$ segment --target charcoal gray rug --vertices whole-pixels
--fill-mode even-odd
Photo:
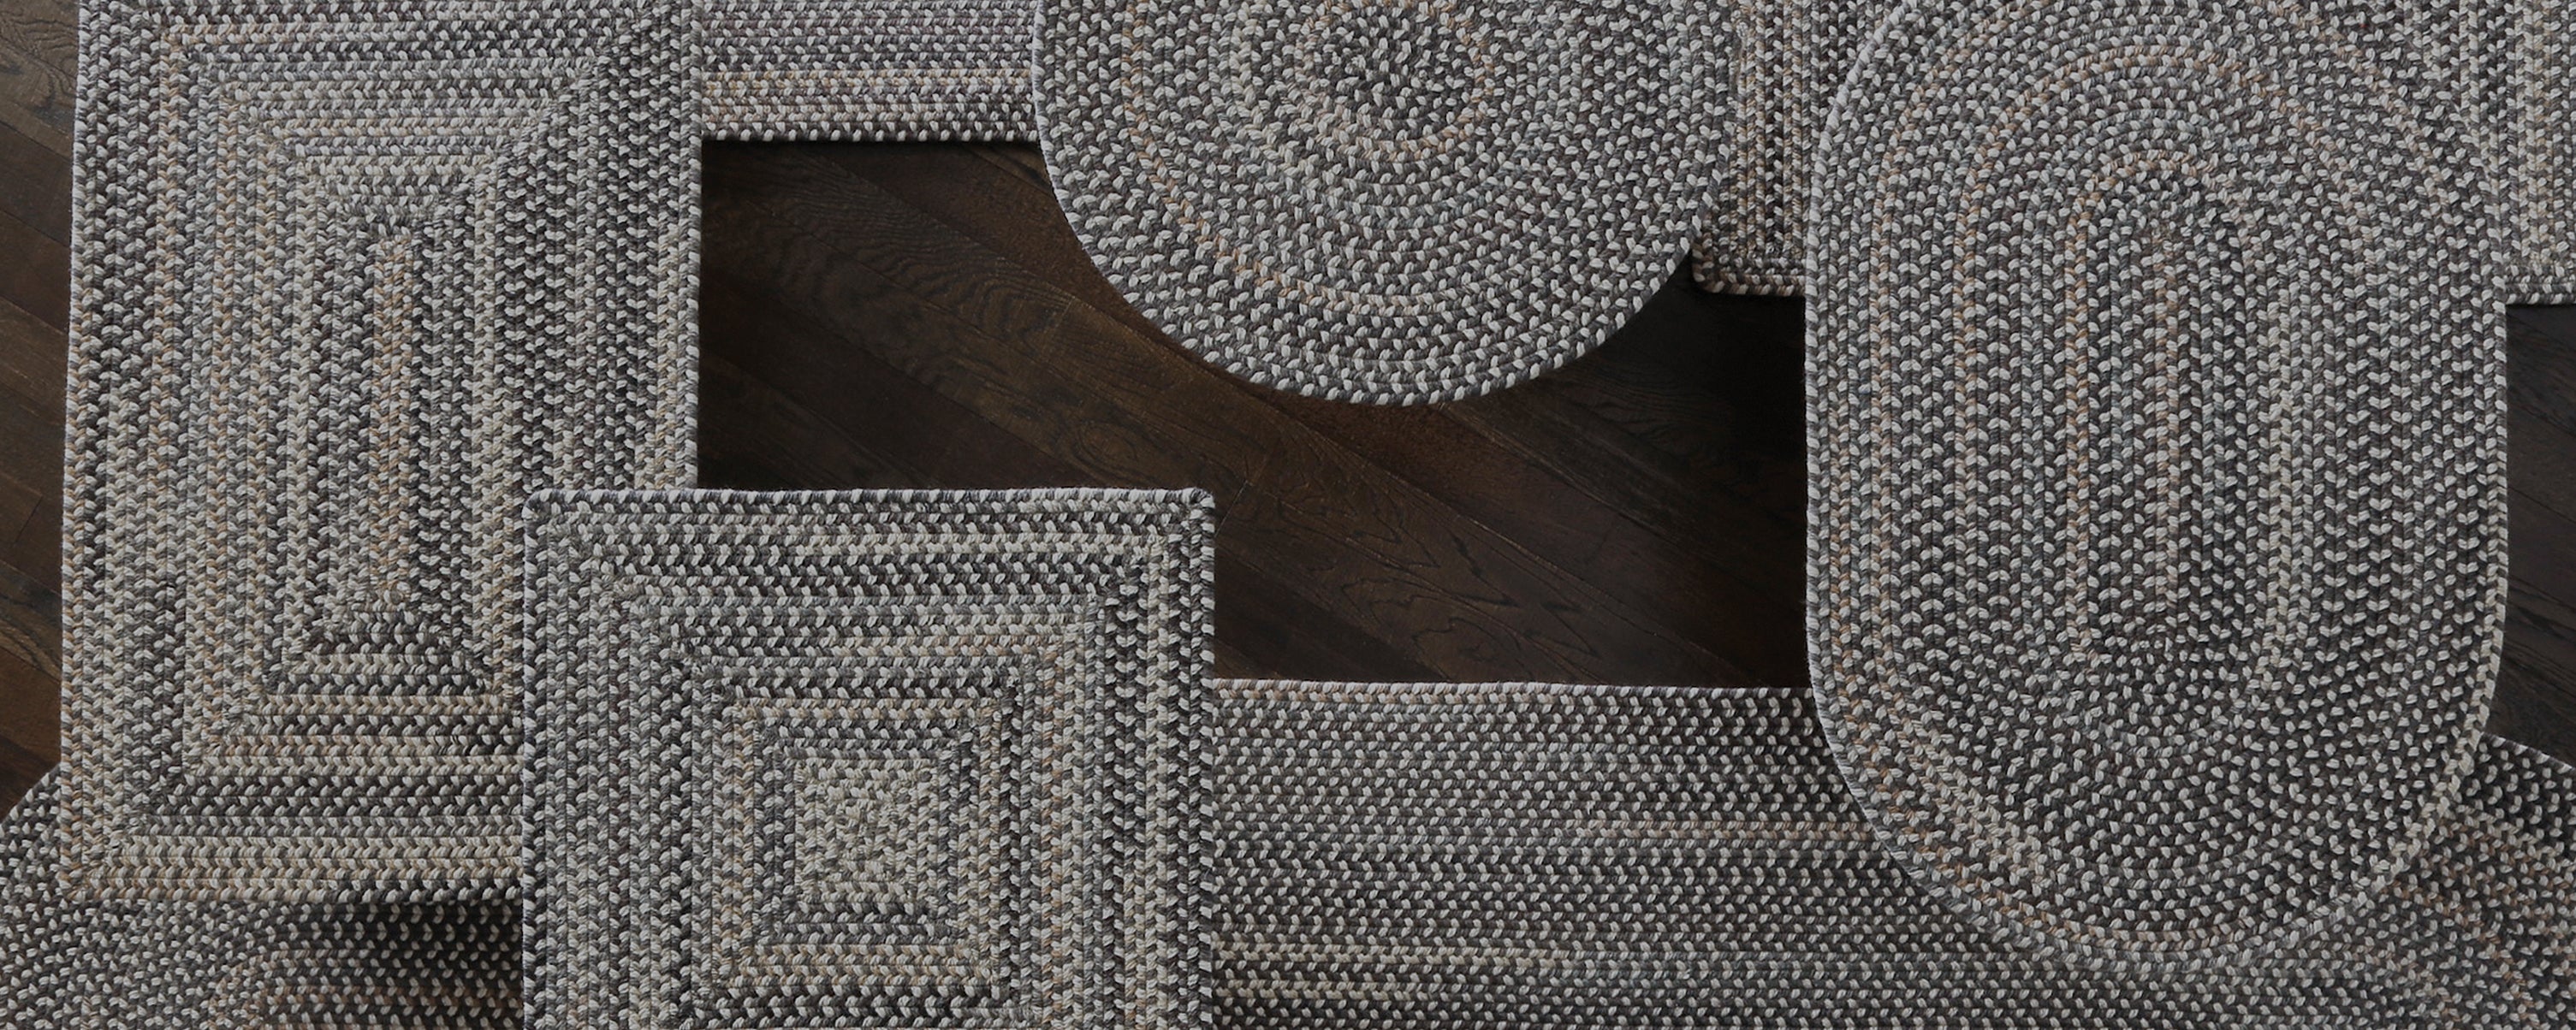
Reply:
[[[1195,743],[1208,660],[1213,507],[1203,492],[1044,490],[988,493],[545,493],[531,504],[528,725],[527,1017],[531,1030],[643,1027],[991,1026],[1186,1028],[1204,1014],[1203,778]]]
[[[2473,104],[2410,79],[2416,61],[2380,62],[2379,22],[2360,9],[2201,0],[1933,1],[1907,7],[1883,27],[1844,91],[1817,168],[1809,339],[1810,648],[1823,723],[1863,810],[1924,881],[1983,924],[2027,944],[2126,966],[2223,962],[2273,947],[2375,895],[2425,848],[2474,758],[2497,667],[2504,593],[2503,307],[2495,298]]]
[[[353,906],[96,899],[65,889],[58,782],[48,776],[0,824],[0,1025],[17,1030],[262,1030],[285,1027],[399,1026],[453,1030],[515,1030],[518,1026],[517,912],[514,905],[489,903]]]
[[[696,117],[685,6],[661,0],[551,0],[502,6],[413,0],[97,1],[84,5],[66,499],[64,829],[72,877],[114,894],[330,900],[499,896],[515,876],[517,513],[532,488],[684,484],[693,467]]]
[[[1588,0],[1543,4],[1403,0],[1315,6],[1256,0],[1053,0],[1043,12],[1038,87],[1048,169],[1073,230],[1111,284],[1177,343],[1256,383],[1302,394],[1375,403],[1437,403],[1501,389],[1561,365],[1603,341],[1667,281],[1708,212],[1712,169],[1721,166],[1730,44],[1703,5],[1666,0]]]
[[[2576,1023],[2576,769],[2494,737],[2480,741],[2460,801],[2407,872],[2361,907],[2286,950],[2238,966],[2190,973],[2098,969],[2021,950],[1957,915],[1884,849],[1846,792],[1802,692],[1518,685],[1389,685],[1222,682],[1210,710],[1216,1026],[1268,1030],[1344,1027],[1607,1028],[1684,1027],[2158,1028],[2345,1027],[2562,1028]]]

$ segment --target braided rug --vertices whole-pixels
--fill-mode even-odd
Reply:
[[[502,904],[356,906],[96,899],[63,888],[58,781],[48,776],[0,824],[0,1025],[19,1030],[258,1030],[277,1027],[403,1026],[460,1030],[516,1030],[518,987],[515,906]]]
[[[2496,103],[2500,174],[2507,193],[2505,236],[2511,243],[2503,293],[2512,303],[2576,304],[2576,8],[2561,0],[2492,0],[2508,12],[2498,23],[2504,59],[2498,63],[2504,80]]]
[[[1187,1027],[1205,1013],[1198,846],[1203,778],[1193,743],[1208,655],[1213,506],[1199,491],[1035,490],[986,493],[545,493],[532,502],[529,595],[527,978],[531,1030],[619,1027]]]
[[[1516,685],[1391,685],[1219,682],[1210,709],[1217,1026],[1242,1028],[1893,1027],[1930,1028],[2569,1027],[2576,1012],[2576,769],[2492,736],[2480,744],[2460,802],[2414,866],[2363,908],[2287,950],[2218,971],[2101,970],[2016,949],[1953,913],[1890,856],[1845,791],[1802,692]]]
[[[1914,871],[1979,922],[2023,943],[2104,962],[2181,965],[2243,958],[2375,895],[2425,844],[2473,758],[2496,670],[2504,589],[2503,310],[2488,287],[2487,202],[2460,111],[2415,99],[2459,96],[2409,79],[2415,62],[2373,62],[2391,46],[2364,5],[2198,0],[1928,0],[1893,15],[1845,89],[1817,167],[1810,332],[1810,648],[1823,724],[1863,810]]]
[[[1034,0],[695,0],[703,65],[702,93],[708,134],[731,139],[1022,140],[1035,138],[1036,123],[1031,81],[1038,5]]]
[[[516,869],[515,590],[522,500],[535,487],[664,485],[687,481],[693,460],[696,123],[685,7],[662,0],[94,0],[83,9],[65,567],[65,833],[72,876],[113,893],[238,899],[403,900],[499,895]]]
[[[1898,4],[1893,0],[1735,0],[1728,23],[1746,57],[1729,65],[1736,80],[1727,154],[1713,216],[1692,249],[1694,279],[1705,290],[1730,293],[1783,294],[1803,292],[1805,220],[1818,133],[1862,41]],[[2410,17],[2432,22],[2401,42],[2395,52],[2430,68],[2449,66],[2478,79],[2462,87],[2487,95],[2508,247],[2502,281],[2508,303],[2576,304],[2576,8],[2557,0],[2471,0],[2458,4],[2390,4],[2380,0],[2361,0],[2384,17]]]
[[[1257,0],[1056,0],[1043,12],[1038,87],[1048,168],[1072,227],[1108,280],[1178,343],[1257,383],[1304,394],[1377,403],[1436,403],[1500,389],[1561,365],[1607,338],[1667,280],[1709,211],[1729,46],[1702,5],[1671,0],[1576,0],[1550,4],[1384,0],[1319,5]]]
[[[1691,248],[1690,265],[1697,286],[1713,292],[1785,296],[1803,292],[1806,214],[1816,138],[1856,48],[1891,0],[1729,0],[1720,6],[1740,57],[1725,66],[1733,81],[1724,92],[1724,160],[1705,161],[1719,182],[1715,202]]]

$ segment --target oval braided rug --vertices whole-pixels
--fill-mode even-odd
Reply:
[[[1503,388],[1556,367],[1603,341],[1667,281],[1706,213],[1720,151],[1722,37],[1700,6],[1671,0],[1603,0],[1526,4],[1447,0],[1357,0],[1303,6],[1260,0],[1067,0],[1047,6],[1040,31],[1039,113],[1050,174],[1073,229],[1108,280],[1175,341],[1248,380],[1301,394],[1382,403],[1435,403]]]
[[[2409,862],[2456,793],[2493,689],[2504,587],[2503,320],[2483,242],[2491,209],[2452,112],[2400,69],[2372,64],[2371,5],[2199,0],[1933,0],[1908,5],[1880,27],[1840,97],[1817,163],[1809,359],[1811,653],[1820,712],[1842,768],[1885,842],[1958,907],[2011,938],[2101,963],[2196,965],[2270,948],[2371,894]]]

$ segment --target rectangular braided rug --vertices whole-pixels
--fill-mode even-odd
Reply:
[[[328,0],[96,0],[84,6],[76,188],[75,304],[66,486],[64,827],[72,875],[109,892],[233,898],[410,899],[505,894],[516,867],[515,588],[521,503],[536,487],[681,485],[693,475],[696,119],[684,7],[645,0],[558,0],[511,4]]]

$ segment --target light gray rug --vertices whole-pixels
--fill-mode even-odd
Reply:
[[[522,501],[536,487],[678,485],[693,465],[696,114],[685,6],[660,0],[559,0],[501,5],[410,0],[96,1],[84,5],[66,500],[64,829],[72,877],[113,894],[241,899],[394,900],[500,896],[517,872],[516,589]]]
[[[528,728],[527,1015],[531,1030],[649,1027],[803,1028],[829,1026],[1186,1028],[1204,1016],[1203,771],[1195,743],[1207,666],[1213,516],[1205,493],[1065,490],[914,494],[542,493],[531,505]]]
[[[2128,967],[2225,962],[2269,949],[2379,893],[2426,846],[2475,756],[2496,671],[2506,579],[2502,306],[2495,297],[2475,105],[2392,52],[2373,6],[2203,0],[1926,0],[1884,24],[1844,93],[1818,163],[1809,337],[1810,649],[1823,724],[1863,810],[1924,881],[1983,924],[2023,943]]]

